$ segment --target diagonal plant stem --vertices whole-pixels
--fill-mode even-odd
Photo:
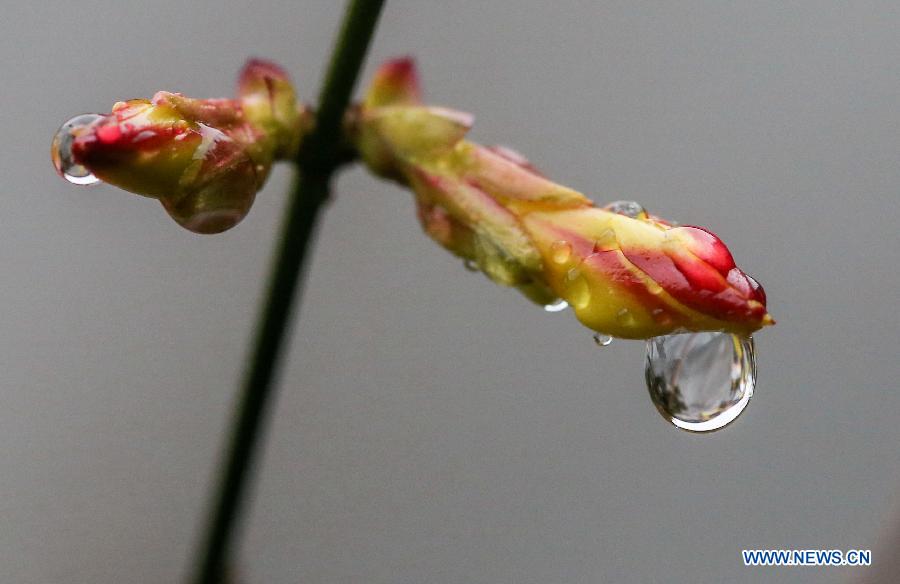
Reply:
[[[322,205],[328,197],[332,175],[341,162],[341,123],[385,0],[350,0],[321,90],[315,128],[303,144],[298,160],[298,175],[288,208],[288,213],[270,281],[267,299],[260,317],[253,351],[242,389],[240,400],[205,535],[201,545],[192,582],[196,584],[222,584],[233,545],[235,528],[245,497],[248,476],[264,426],[267,405],[271,400],[273,379],[279,364],[283,341],[291,319],[295,297],[302,293],[302,275],[307,251],[316,229],[317,218]]]

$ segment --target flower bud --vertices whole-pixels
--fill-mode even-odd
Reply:
[[[115,104],[112,110],[70,138],[71,161],[84,167],[100,180],[138,194],[158,199],[169,214],[182,226],[197,233],[217,233],[231,228],[246,216],[258,191],[264,183],[274,160],[294,156],[308,114],[297,106],[293,89],[284,72],[274,65],[260,61],[250,61],[240,76],[238,99],[195,99],[161,90],[150,100],[139,99]]]
[[[520,155],[506,148],[487,148],[463,139],[473,120],[468,114],[421,105],[414,63],[409,58],[389,62],[379,70],[360,111],[353,138],[362,157],[373,171],[409,186],[415,195],[421,222],[426,233],[451,252],[477,267],[498,284],[514,286],[534,302],[546,304],[560,298],[568,301],[581,323],[599,332],[623,338],[647,338],[683,330],[718,330],[747,334],[774,322],[767,312],[765,294],[757,282],[737,268],[728,249],[715,235],[699,227],[679,227],[645,213],[619,214],[616,206],[601,210],[582,194],[548,180]]]

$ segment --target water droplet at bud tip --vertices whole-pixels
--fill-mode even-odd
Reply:
[[[83,114],[74,117],[63,124],[54,136],[51,147],[51,158],[57,173],[70,183],[80,185],[90,185],[98,183],[99,179],[86,168],[75,161],[72,152],[72,147],[74,140],[94,123],[103,117],[97,114]]]
[[[723,332],[702,332],[698,333],[682,333],[656,337],[647,341],[646,380],[651,399],[663,417],[678,428],[693,432],[711,432],[722,428],[734,421],[744,410],[753,394],[756,380],[756,359],[753,339]]]

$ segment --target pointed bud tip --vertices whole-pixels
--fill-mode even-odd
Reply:
[[[418,77],[417,68],[414,57],[408,55],[390,59],[380,66],[378,74],[395,79],[413,79]]]
[[[366,107],[377,107],[389,105],[417,104],[421,102],[421,94],[419,76],[414,58],[407,56],[389,60],[380,66],[375,74],[365,101]]]
[[[257,58],[251,58],[245,64],[241,70],[238,77],[238,93],[241,95],[258,92],[264,90],[271,92],[271,86],[274,84],[283,84],[290,85],[290,78],[286,71],[280,66],[271,61]]]
[[[241,78],[246,76],[265,77],[269,77],[287,80],[289,77],[286,71],[279,65],[269,60],[258,58],[250,58],[244,65],[240,73]]]

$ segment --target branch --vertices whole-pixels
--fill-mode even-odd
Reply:
[[[293,313],[293,299],[302,292],[301,274],[322,203],[328,198],[331,177],[340,162],[339,150],[342,120],[383,5],[383,0],[352,0],[347,9],[320,95],[316,126],[301,150],[298,160],[298,175],[288,208],[289,212],[270,281],[267,300],[260,318],[249,368],[246,375],[228,449],[227,459],[217,486],[215,502],[192,582],[199,584],[220,584],[234,538],[235,524],[245,499],[247,478],[262,431],[268,404],[271,400],[273,378],[279,364],[283,340]]]

